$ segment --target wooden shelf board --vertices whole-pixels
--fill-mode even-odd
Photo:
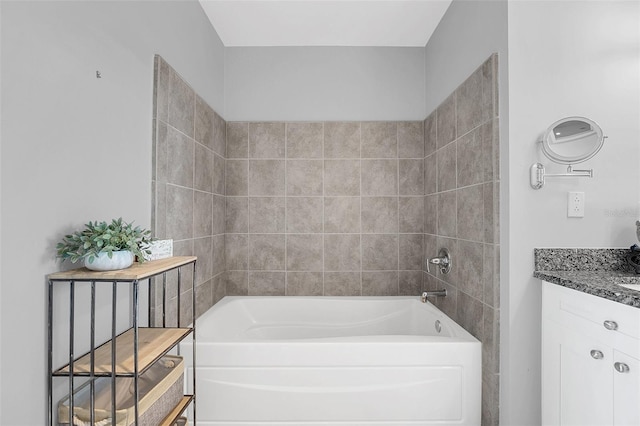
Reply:
[[[192,328],[138,328],[138,371],[140,375],[158,359],[184,338],[192,332]],[[117,376],[132,376],[134,372],[134,330],[130,329],[116,337],[116,365],[115,372]],[[95,349],[94,353],[95,361],[94,376],[108,376],[112,375],[111,354],[111,340]],[[90,358],[90,352],[73,362],[73,376],[89,376],[91,371]],[[55,376],[69,376],[69,364],[53,372]]]
[[[194,397],[193,395],[185,395],[181,400],[177,406],[166,416],[160,424],[160,426],[172,426],[182,414],[190,403],[193,401]]]
[[[150,261],[142,263],[135,262],[131,267],[125,269],[112,271],[92,271],[84,267],[70,270],[53,273],[47,276],[49,280],[56,281],[69,281],[73,280],[80,281],[132,281],[145,279],[171,269],[191,263],[198,258],[194,256],[175,256],[173,257]]]

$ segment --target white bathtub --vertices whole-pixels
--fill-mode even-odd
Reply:
[[[281,426],[308,425],[480,425],[481,389],[481,343],[432,305],[413,297],[226,297],[197,320],[197,424],[239,426],[258,425]],[[191,345],[182,345],[186,361],[191,359]],[[193,374],[190,366],[186,375]]]

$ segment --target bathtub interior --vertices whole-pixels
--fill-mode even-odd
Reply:
[[[206,327],[198,327],[198,339],[202,342],[243,341],[253,341],[345,338],[371,336],[402,336],[475,339],[473,337],[430,303],[422,303],[418,297],[225,297],[199,319],[198,323],[206,324]]]

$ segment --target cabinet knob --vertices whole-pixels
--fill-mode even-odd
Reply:
[[[603,359],[604,357],[604,355],[602,351],[593,349],[595,350],[593,350],[590,351],[590,355],[593,356],[591,357],[597,360],[599,359]]]
[[[609,320],[605,320],[603,323],[604,327],[608,330],[616,330],[618,329],[618,325],[617,322]]]
[[[628,373],[630,369],[628,365],[626,363],[616,362],[614,365],[615,370],[620,373]]]

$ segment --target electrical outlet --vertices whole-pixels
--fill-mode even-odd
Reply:
[[[584,217],[585,209],[585,192],[568,192],[568,198],[567,217]]]

